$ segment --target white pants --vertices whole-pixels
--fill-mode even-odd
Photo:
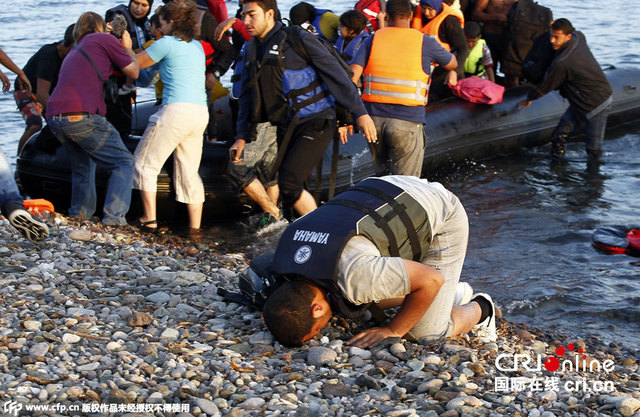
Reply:
[[[196,204],[203,203],[205,198],[203,184],[198,172],[202,156],[203,142],[203,133],[207,125],[209,116],[207,107],[189,103],[171,103],[161,107],[159,111],[150,117],[148,125],[134,155],[135,161],[134,189],[153,192],[157,192],[157,178],[165,162],[173,152],[174,156],[174,184],[177,201],[186,204]]]

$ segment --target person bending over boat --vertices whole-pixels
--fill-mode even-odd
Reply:
[[[464,18],[461,11],[452,7],[440,0],[420,0],[420,4],[416,9],[411,23],[411,27],[437,40],[439,44],[456,57],[457,65],[454,71],[436,66],[432,71],[429,98],[429,103],[453,96],[448,85],[456,85],[458,79],[464,78],[464,65],[469,51],[463,29],[464,23]]]
[[[304,189],[304,183],[321,159],[324,151],[335,135],[337,126],[334,105],[335,101],[349,109],[369,141],[376,141],[375,126],[366,112],[355,86],[339,63],[316,37],[298,27],[286,28],[274,19],[277,8],[276,0],[257,0],[245,2],[243,8],[245,26],[253,38],[246,46],[243,64],[236,142],[231,146],[229,152],[233,161],[240,161],[245,144],[250,141],[255,124],[268,121],[278,127],[278,158],[283,157],[276,164],[279,186],[286,214],[292,206],[301,216],[318,207],[313,196]],[[309,61],[297,54],[287,38],[295,36],[305,51]]]
[[[139,65],[131,48],[132,44],[128,32],[124,33],[120,42],[106,31],[106,23],[100,15],[88,11],[80,16],[74,29],[75,46],[63,61],[57,85],[48,101],[47,120],[52,132],[68,151],[72,162],[72,194],[69,215],[87,220],[95,213],[97,200],[95,178],[96,164],[103,166],[108,172],[109,178],[103,213],[102,223],[106,225],[127,225],[125,217],[130,205],[133,170],[133,157],[124,145],[118,131],[105,119],[106,109],[103,93],[103,79],[107,79],[117,69],[133,79],[138,77]]]
[[[455,56],[448,52],[433,39],[415,30],[410,28],[412,9],[410,0],[388,0],[387,5],[388,27],[376,31],[373,36],[365,40],[352,62],[351,67],[354,73],[352,79],[355,84],[364,74],[364,82],[362,98],[376,126],[379,143],[369,143],[377,175],[394,174],[420,176],[424,157],[425,137],[423,126],[425,122],[425,106],[428,100],[431,62],[435,61],[447,70],[454,70],[458,64]],[[420,84],[420,91],[416,92],[416,83]]]
[[[57,83],[59,73],[63,60],[74,44],[73,31],[75,25],[71,24],[66,29],[63,40],[55,43],[44,45],[29,59],[23,69],[24,74],[28,77],[33,90],[28,91],[20,79],[16,79],[14,97],[18,108],[26,124],[26,128],[19,141],[17,151],[19,155],[23,146],[30,137],[42,129],[42,115],[46,110],[47,102]]]
[[[355,335],[346,344],[368,349],[389,337],[403,337],[423,343],[431,343],[446,337],[452,337],[466,333],[476,326],[478,340],[484,343],[496,341],[495,308],[489,294],[478,294],[473,298],[473,291],[468,284],[459,282],[467,247],[468,235],[468,217],[459,199],[440,184],[410,176],[388,176],[365,179],[319,208],[289,225],[279,241],[271,266],[276,282],[283,282],[268,297],[263,309],[264,322],[279,343],[289,346],[297,346],[317,335],[334,313],[353,319],[365,315],[368,308],[373,312],[400,307],[394,317],[385,325],[368,329]]]
[[[551,156],[560,157],[564,155],[566,141],[569,135],[582,124],[586,124],[586,151],[589,156],[596,157],[600,156],[608,115],[611,108],[613,93],[608,80],[597,61],[593,56],[582,33],[575,30],[570,21],[563,18],[557,20],[552,24],[550,34],[550,43],[555,52],[552,62],[542,82],[528,94],[527,99],[523,100],[518,103],[523,109],[528,107],[532,101],[539,98],[552,91],[557,89],[561,95],[569,101],[570,105],[561,118],[552,135],[551,140],[552,145]]]
[[[160,15],[161,30],[164,36],[136,55],[142,68],[160,63],[160,77],[164,84],[161,109],[152,116],[142,138],[135,151],[135,165],[134,188],[141,191],[143,214],[135,224],[144,231],[157,232],[156,204],[157,184],[158,176],[165,162],[173,152],[174,164],[174,182],[177,201],[186,204],[189,218],[189,233],[193,236],[198,234],[201,224],[203,204],[205,197],[203,183],[198,173],[203,149],[203,134],[209,119],[205,86],[205,56],[201,43],[195,39],[197,27],[195,2],[188,0],[173,0],[161,8]]]

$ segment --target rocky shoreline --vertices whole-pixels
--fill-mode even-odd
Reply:
[[[224,302],[217,292],[219,287],[233,291],[238,273],[248,265],[243,253],[225,253],[223,248],[210,243],[196,244],[172,235],[145,237],[130,229],[112,229],[55,216],[49,219],[52,237],[37,246],[24,239],[4,219],[0,221],[0,393],[3,415],[38,415],[325,416],[568,416],[640,416],[639,352],[624,350],[594,338],[580,341],[499,319],[497,343],[482,345],[467,337],[427,346],[396,339],[370,350],[347,347],[344,341],[360,324],[350,324],[335,317],[320,338],[292,351],[275,343],[261,322],[261,314],[238,304]],[[553,358],[564,367],[553,372]],[[35,412],[32,405],[46,405]]]

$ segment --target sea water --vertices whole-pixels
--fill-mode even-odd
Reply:
[[[557,329],[579,340],[593,334],[619,345],[640,348],[640,259],[622,255],[610,256],[597,252],[590,244],[591,233],[600,226],[622,224],[640,224],[640,124],[607,133],[601,164],[587,164],[582,143],[569,144],[564,163],[552,164],[547,157],[547,147],[524,149],[515,154],[496,157],[487,161],[470,161],[454,172],[432,176],[457,194],[467,209],[470,222],[470,242],[462,278],[471,283],[475,290],[489,292],[502,308],[507,318],[544,329]],[[592,51],[600,63],[621,66],[640,66],[640,33],[634,25],[640,20],[637,2],[622,2],[541,0],[542,4],[552,8],[555,18],[566,17],[585,34]],[[62,38],[65,28],[83,12],[94,11],[100,14],[120,3],[112,0],[54,1],[3,1],[0,16],[0,46],[21,68],[39,47]],[[0,130],[2,147],[14,167],[18,140],[24,129],[24,124],[10,93],[0,94]],[[341,13],[353,6],[351,1],[330,0],[311,4]],[[284,17],[295,1],[280,2]],[[237,2],[227,2],[229,14],[234,15]],[[140,93],[142,97],[153,97],[151,90]],[[13,82],[15,76],[2,68]]]

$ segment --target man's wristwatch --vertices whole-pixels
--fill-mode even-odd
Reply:
[[[219,70],[214,70],[213,73],[214,77],[219,80],[221,78],[221,74]]]

